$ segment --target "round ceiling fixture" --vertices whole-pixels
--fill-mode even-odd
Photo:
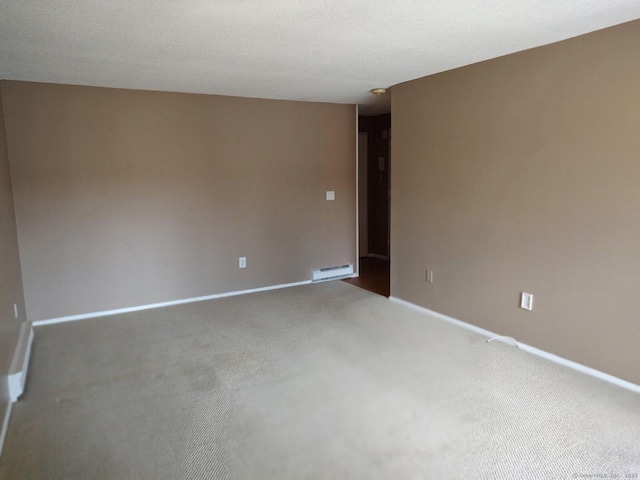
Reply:
[[[371,90],[370,89],[370,93],[374,95],[382,95],[387,93],[387,89],[385,88],[375,88]]]

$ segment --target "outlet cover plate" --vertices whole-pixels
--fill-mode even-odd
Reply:
[[[530,311],[532,311],[533,307],[533,294],[528,293],[524,292],[521,292],[520,307],[521,308]]]

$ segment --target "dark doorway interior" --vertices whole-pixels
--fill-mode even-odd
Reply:
[[[380,115],[359,118],[359,132],[366,133],[368,140],[368,222],[368,256],[385,259],[389,259],[389,224],[390,172],[391,114],[384,114]]]
[[[391,113],[373,116],[360,116],[358,120],[358,132],[367,136],[367,160],[366,171],[367,183],[366,187],[367,191],[366,199],[367,203],[367,235],[366,250],[361,245],[360,259],[359,278],[350,282],[389,297],[390,234],[390,191]]]

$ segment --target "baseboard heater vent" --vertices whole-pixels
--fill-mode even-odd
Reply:
[[[316,269],[314,269],[312,279],[313,282],[321,282],[333,280],[350,277],[354,273],[353,264],[347,264],[345,265],[338,266]]]

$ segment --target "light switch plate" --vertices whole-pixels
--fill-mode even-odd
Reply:
[[[326,194],[326,199],[327,201],[331,201],[335,200],[335,191],[327,191]]]

